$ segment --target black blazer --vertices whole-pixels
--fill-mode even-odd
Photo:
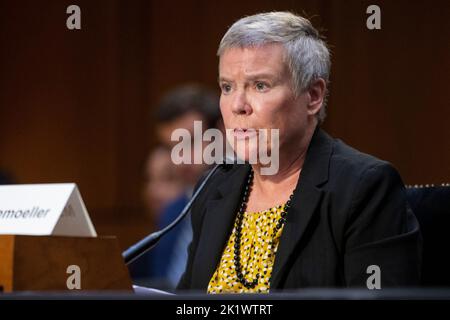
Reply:
[[[421,255],[421,239],[418,222],[407,204],[404,186],[398,173],[390,164],[358,151],[331,137],[318,127],[312,138],[288,214],[276,256],[270,283],[270,291],[308,287],[337,287],[352,286],[365,287],[372,272],[368,273],[367,268],[371,265],[379,266],[381,273],[381,288],[391,286],[410,286],[419,284]],[[189,248],[189,256],[186,270],[178,286],[180,290],[192,289],[206,291],[209,282],[220,260],[225,246],[232,230],[246,178],[250,169],[250,165],[234,165],[216,173],[192,207],[193,240]]]

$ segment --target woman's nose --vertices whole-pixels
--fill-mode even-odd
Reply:
[[[232,102],[232,110],[234,114],[239,115],[248,115],[252,113],[252,109],[247,96],[246,92],[243,90],[239,91],[237,91],[235,97]]]

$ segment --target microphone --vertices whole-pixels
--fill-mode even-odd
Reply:
[[[210,171],[206,177],[202,182],[193,195],[190,200],[176,219],[170,224],[161,230],[152,233],[136,243],[123,252],[122,255],[126,265],[130,264],[141,256],[149,250],[153,248],[162,237],[172,229],[186,216],[190,209],[193,203],[201,192],[212,175],[216,172],[218,168],[222,166],[226,167],[227,165],[226,160],[225,163],[218,164]]]

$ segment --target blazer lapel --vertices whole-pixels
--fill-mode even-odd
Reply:
[[[311,222],[317,207],[321,200],[323,195],[323,191],[318,186],[326,182],[328,178],[329,163],[332,151],[332,141],[330,137],[319,128],[317,128],[311,141],[300,177],[299,181],[294,191],[294,195],[277,251],[270,282],[271,288],[277,288],[283,280],[283,272],[288,264],[289,260],[299,243],[305,236],[307,229]]]
[[[218,186],[218,190],[221,198],[207,201],[206,206],[206,210],[204,218],[203,225],[208,227],[203,229],[200,238],[194,264],[194,276],[193,281],[196,287],[202,288],[206,288],[218,264],[233,227],[237,209],[241,199],[242,191],[245,181],[250,169],[250,165],[241,165],[228,179]]]
[[[332,153],[332,140],[325,132],[317,128],[311,141],[299,181],[294,192],[291,209],[289,211],[277,253],[271,279],[271,288],[277,288],[282,280],[284,271],[294,250],[305,235],[317,208],[322,198],[323,192],[318,186],[327,181],[329,161]],[[204,217],[202,230],[193,266],[193,286],[197,288],[206,288],[221,258],[224,248],[232,230],[238,206],[241,200],[242,190],[250,169],[250,165],[242,165],[226,180],[218,186],[219,197],[208,201],[205,206],[206,211]]]

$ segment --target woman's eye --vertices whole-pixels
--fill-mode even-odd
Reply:
[[[262,91],[267,90],[268,87],[266,83],[261,82],[257,82],[256,84],[256,88],[258,91]]]
[[[222,92],[225,93],[229,93],[231,90],[231,86],[228,84],[222,84],[221,87]]]

